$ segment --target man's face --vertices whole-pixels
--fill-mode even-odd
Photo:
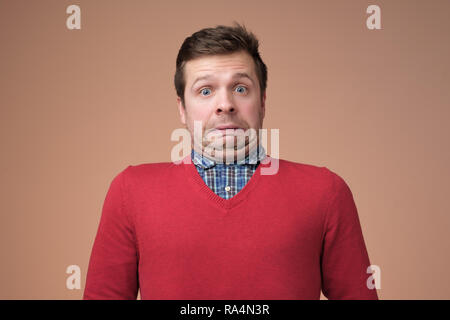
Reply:
[[[236,155],[248,154],[250,145],[256,145],[259,140],[246,137],[243,143],[239,143],[237,136],[251,132],[247,129],[253,128],[257,134],[262,126],[265,113],[265,92],[261,100],[259,81],[256,74],[254,61],[247,52],[241,51],[230,54],[207,56],[200,57],[189,61],[185,64],[184,75],[186,84],[184,93],[185,103],[184,108],[179,96],[177,100],[181,121],[185,125],[191,134],[192,144],[196,151],[202,152],[211,142],[215,140],[215,148],[222,149],[228,154],[231,150]],[[194,121],[200,121],[202,138],[201,144],[194,142]],[[229,148],[228,152],[225,148]]]

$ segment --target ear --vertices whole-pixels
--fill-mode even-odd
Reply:
[[[186,125],[185,107],[184,107],[180,97],[177,97],[177,101],[178,109],[180,115],[180,119],[183,124]]]

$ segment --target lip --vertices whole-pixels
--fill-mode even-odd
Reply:
[[[218,130],[233,129],[242,129],[242,128],[238,126],[233,124],[228,124],[230,125],[225,125],[219,126],[214,129]]]

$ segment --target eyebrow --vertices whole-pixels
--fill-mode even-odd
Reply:
[[[247,73],[243,72],[237,72],[239,73],[235,73],[232,77],[232,79],[243,78],[248,78],[253,84],[254,82],[253,80]],[[194,86],[198,81],[211,79],[215,77],[211,74],[209,74],[197,78],[192,85],[191,88],[195,87]]]

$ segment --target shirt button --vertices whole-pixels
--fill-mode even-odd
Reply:
[[[225,189],[227,192],[231,190],[231,187],[230,186],[226,186]]]

